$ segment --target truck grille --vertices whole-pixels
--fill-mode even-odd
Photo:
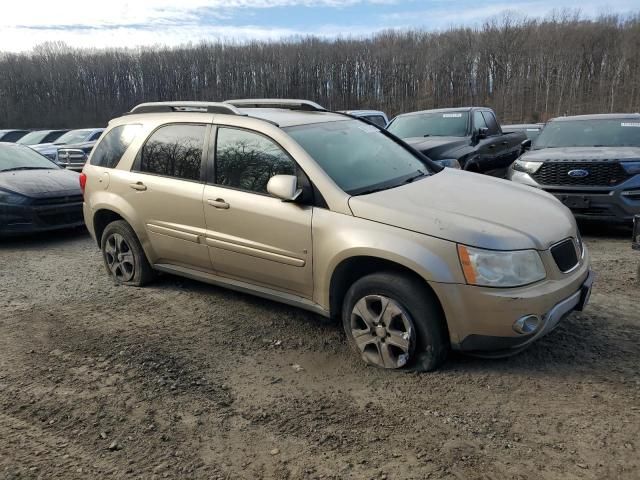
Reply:
[[[77,149],[68,149],[62,148],[58,150],[58,161],[63,164],[80,164],[85,163],[87,158],[87,154],[83,150]]]
[[[621,166],[619,162],[558,162],[551,161],[543,163],[536,173],[531,176],[541,185],[560,186],[614,186],[619,184],[631,177]],[[581,177],[577,176],[570,176],[569,172],[575,170],[583,170],[589,173],[585,176]]]
[[[575,267],[578,263],[578,256],[573,239],[568,239],[550,248],[552,255],[560,271],[564,273],[569,271]]]

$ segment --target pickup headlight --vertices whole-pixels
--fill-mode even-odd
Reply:
[[[640,174],[640,161],[627,161],[629,162],[622,161],[624,162],[620,162],[620,164],[628,174]]]
[[[526,172],[524,173],[532,174],[536,173],[541,166],[542,162],[527,161],[521,160],[516,160],[513,164],[513,169],[517,171]]]
[[[456,159],[441,159],[437,160],[433,161],[437,163],[444,167],[458,169],[462,168],[461,167],[459,161]]]
[[[534,250],[504,251],[493,251],[458,245],[458,253],[463,272],[467,283],[472,285],[494,287],[515,287],[530,284],[546,278],[546,272],[538,252]]]

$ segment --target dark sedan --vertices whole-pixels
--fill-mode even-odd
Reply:
[[[44,231],[83,226],[82,207],[82,194],[80,189],[78,173],[63,169],[28,147],[9,143],[0,143],[0,236]]]

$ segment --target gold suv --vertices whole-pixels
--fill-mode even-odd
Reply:
[[[582,243],[572,213],[548,193],[502,180],[439,166],[396,137],[366,120],[327,111],[311,101],[254,99],[219,103],[185,102],[146,103],[110,123],[81,174],[85,222],[102,251],[107,272],[119,283],[140,286],[153,279],[155,271],[171,273],[271,299],[341,320],[352,348],[369,364],[386,368],[434,369],[444,360],[449,349],[502,356],[517,352],[551,330],[573,310],[581,310],[588,300],[592,282],[587,249]]]

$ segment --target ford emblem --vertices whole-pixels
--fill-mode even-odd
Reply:
[[[568,175],[571,177],[578,178],[583,178],[588,176],[589,175],[589,171],[588,170],[580,169],[576,169],[568,171]]]

